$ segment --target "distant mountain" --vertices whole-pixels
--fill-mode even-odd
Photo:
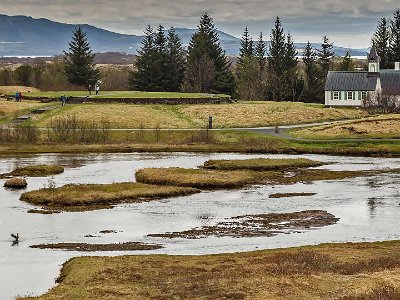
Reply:
[[[68,48],[68,42],[71,40],[72,32],[77,25],[73,24],[67,24],[56,22],[46,19],[35,19],[31,17],[23,16],[9,16],[0,14],[0,56],[49,56],[58,55]],[[111,52],[121,52],[131,54],[135,54],[140,45],[143,36],[121,34],[109,31],[86,24],[79,25],[87,32],[89,41],[94,52],[100,53]],[[222,46],[228,55],[237,55],[240,45],[240,39],[218,30],[220,41]],[[197,29],[176,28],[176,30],[185,45],[188,44],[192,35]],[[351,49],[352,56],[365,56],[367,49]],[[336,55],[345,55],[346,48],[335,47]],[[303,48],[305,44],[301,43],[295,45],[300,49]],[[317,47],[320,45],[316,44],[313,46]]]

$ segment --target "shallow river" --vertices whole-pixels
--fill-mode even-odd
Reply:
[[[4,181],[0,179],[0,300],[7,300],[19,295],[37,295],[45,292],[54,285],[54,279],[58,276],[61,265],[69,258],[86,254],[64,251],[32,249],[28,246],[35,244],[67,242],[112,243],[134,241],[160,243],[166,247],[155,251],[130,252],[129,254],[163,253],[170,254],[200,254],[233,252],[334,242],[357,241],[375,241],[400,239],[400,174],[386,174],[367,177],[334,181],[322,181],[309,184],[298,184],[287,186],[256,186],[240,190],[207,192],[190,196],[137,204],[121,205],[111,209],[86,212],[43,215],[26,213],[34,207],[19,200],[21,192],[14,192],[1,188]],[[392,168],[400,168],[400,159],[384,158],[361,158],[306,155],[296,156],[278,155],[199,154],[181,153],[177,154],[124,154],[40,155],[21,157],[0,157],[0,173],[8,172],[21,165],[36,164],[60,164],[66,167],[65,173],[53,177],[57,187],[69,183],[106,183],[132,181],[136,170],[146,167],[198,167],[209,159],[242,159],[252,157],[305,157],[330,163],[322,168],[337,170],[362,170]],[[292,212],[311,209],[323,209],[341,219],[336,225],[300,233],[261,238],[209,238],[196,240],[148,238],[147,234],[186,230],[197,226],[212,225],[226,218],[240,215],[279,212]],[[268,199],[270,193],[315,192],[316,196],[278,199]],[[28,191],[41,188],[48,184],[48,178],[28,178]],[[20,232],[21,242],[13,247],[10,233]],[[103,230],[117,230],[116,234],[97,234]],[[113,252],[101,255],[117,255]],[[90,234],[98,237],[87,238]],[[117,252],[122,255],[127,252]]]

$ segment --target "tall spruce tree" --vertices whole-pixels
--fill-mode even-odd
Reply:
[[[298,55],[294,42],[290,33],[287,36],[285,47],[284,75],[283,73],[284,79],[282,88],[284,93],[282,98],[285,100],[290,100],[295,101],[295,95],[299,93],[296,90],[298,75],[297,71],[298,61],[297,55]]]
[[[382,69],[388,69],[391,67],[390,58],[389,44],[390,38],[390,31],[388,25],[387,19],[386,18],[382,18],[379,22],[377,26],[377,28],[373,36],[372,40],[372,44],[374,44],[377,50],[377,52],[380,58],[380,64]]]
[[[145,35],[141,43],[142,45],[138,52],[137,57],[135,63],[135,70],[130,73],[129,82],[130,88],[134,90],[151,91],[153,90],[155,84],[153,75],[155,71],[154,64],[155,43],[154,45],[155,34],[153,28],[149,25],[144,32]]]
[[[238,64],[241,64],[243,60],[243,58],[248,57],[252,57],[254,54],[253,43],[252,39],[249,34],[248,28],[246,25],[241,41],[241,46],[239,50],[239,57]]]
[[[154,48],[152,60],[153,68],[153,84],[152,91],[166,91],[166,75],[167,71],[166,67],[167,49],[167,40],[165,34],[165,30],[163,26],[159,25],[156,32],[154,36]]]
[[[390,42],[390,59],[392,63],[396,62],[400,62],[400,10],[396,10],[394,13],[394,17],[391,21],[390,34],[391,35]]]
[[[214,92],[231,94],[233,92],[235,83],[233,74],[230,69],[230,64],[228,61],[224,51],[221,46],[219,41],[219,37],[212,18],[206,12],[201,18],[197,32],[193,35],[188,48],[188,53],[186,70],[184,82],[184,86],[185,90],[196,92]],[[210,75],[212,79],[210,84],[200,84],[200,82],[195,82],[196,78],[193,77],[199,67],[202,67],[202,77],[208,79]],[[203,77],[205,71],[208,72],[207,76]]]
[[[68,81],[72,84],[80,86],[88,86],[89,84],[93,85],[101,78],[100,70],[96,69],[94,61],[95,57],[90,48],[90,45],[87,39],[87,35],[79,25],[74,31],[72,40],[69,43],[69,52],[64,51],[64,70],[68,79]]]
[[[184,73],[185,57],[185,52],[183,48],[181,39],[176,32],[174,27],[171,27],[168,31],[167,37],[166,54],[166,71],[165,78],[166,76],[165,84],[166,82],[165,89],[167,91],[180,91],[182,85]]]
[[[321,85],[320,78],[321,78],[320,73],[317,62],[317,56],[316,52],[312,46],[309,41],[304,48],[303,57],[303,61],[305,66],[304,91],[304,102],[311,102],[322,101],[319,97],[320,85]]]
[[[318,61],[322,71],[322,75],[325,79],[327,75],[329,70],[333,67],[333,61],[335,53],[334,54],[333,47],[333,43],[330,43],[328,37],[324,35],[323,40],[323,41],[321,45],[321,49],[317,49]]]
[[[261,31],[254,50],[255,53],[254,54],[258,61],[260,68],[261,71],[264,71],[266,67],[267,61],[266,57],[267,51],[267,47],[265,42],[263,39],[263,35]]]
[[[286,48],[286,39],[282,25],[279,17],[276,17],[275,25],[271,32],[270,39],[270,43],[268,61],[271,78],[271,90],[273,97],[273,101],[282,100],[282,91],[281,87],[285,70]]]

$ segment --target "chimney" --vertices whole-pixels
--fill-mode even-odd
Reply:
[[[400,62],[395,62],[395,69],[396,71],[400,71]]]

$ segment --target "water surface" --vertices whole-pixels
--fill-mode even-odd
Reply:
[[[11,299],[17,295],[37,295],[45,292],[54,285],[54,279],[58,276],[61,265],[70,257],[93,254],[52,250],[32,249],[28,247],[34,244],[67,242],[112,243],[135,241],[163,244],[166,248],[154,251],[130,252],[129,254],[161,253],[174,255],[181,254],[193,255],[244,251],[335,242],[356,241],[375,241],[399,239],[400,211],[399,201],[400,174],[385,174],[334,181],[322,181],[309,184],[300,183],[288,186],[255,186],[239,190],[206,192],[190,196],[136,204],[119,205],[113,209],[85,212],[48,215],[28,214],[28,210],[35,207],[18,200],[21,193],[0,188],[0,299]],[[66,167],[65,173],[53,177],[57,187],[69,183],[105,183],[133,181],[135,171],[147,167],[183,167],[192,168],[200,166],[208,159],[241,159],[257,157],[303,157],[327,162],[326,168],[334,170],[360,170],[400,168],[400,159],[388,158],[364,158],[304,155],[295,156],[279,155],[199,154],[184,153],[163,154],[129,154],[39,155],[12,157],[0,157],[0,173],[8,172],[19,166],[31,164],[60,164]],[[196,240],[147,238],[146,234],[186,230],[197,226],[212,225],[226,218],[242,215],[281,212],[293,212],[311,209],[326,210],[341,219],[336,225],[300,233],[264,238],[209,238]],[[270,193],[315,192],[316,196],[276,199],[268,199]],[[49,178],[28,178],[28,190],[42,188],[48,184]],[[10,233],[20,232],[21,242],[13,247]],[[118,230],[116,234],[97,234],[103,230]],[[113,252],[102,255],[117,255]],[[90,234],[98,237],[86,238]],[[0,180],[1,187],[5,180]]]

